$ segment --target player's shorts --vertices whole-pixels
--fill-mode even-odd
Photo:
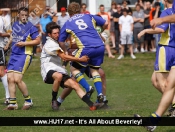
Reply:
[[[121,44],[124,44],[122,45],[127,44],[132,44],[133,43],[132,39],[133,41],[133,32],[129,31],[128,32],[124,31],[122,31],[121,34]]]
[[[156,58],[155,62],[154,69],[156,72],[168,72],[172,69],[170,68],[175,68],[175,48],[171,47],[158,45],[158,46],[156,50]]]
[[[0,47],[0,66],[5,66],[5,56],[4,51],[2,47]]]
[[[103,63],[104,55],[105,47],[103,46],[99,46],[101,47],[87,48],[79,49],[75,56],[75,57],[79,58],[85,55],[87,55],[89,57],[89,61],[87,62],[72,62],[71,65],[77,69],[81,69],[81,68],[89,66],[94,69],[99,69],[101,64]]]
[[[109,38],[110,34],[109,30],[105,29],[103,32],[103,33],[107,34],[105,35],[109,37],[106,37],[105,41],[105,45],[108,44],[109,44],[110,40],[109,42],[110,36]]]
[[[24,74],[26,70],[27,70],[30,65],[32,58],[32,56],[31,55],[27,55],[25,54],[19,55],[12,53],[10,57],[10,59],[8,63],[7,70],[7,72],[15,72]]]
[[[49,71],[48,72],[44,81],[45,83],[49,84],[53,84],[54,82],[54,80],[52,76],[55,72],[56,72],[58,71],[51,70]],[[66,80],[70,79],[70,77],[68,75],[62,74],[63,75],[62,78],[60,85],[62,88],[65,88],[64,84]]]

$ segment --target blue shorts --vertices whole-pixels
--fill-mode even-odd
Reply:
[[[87,48],[79,49],[76,54],[75,57],[79,58],[85,55],[87,55],[89,57],[89,61],[87,62],[81,62],[83,63],[77,62],[72,62],[72,64],[71,65],[76,68],[79,69],[81,69],[83,67],[90,66],[92,68],[97,68],[97,69],[101,67],[99,66],[103,63],[105,48],[104,46],[99,46],[101,47]]]
[[[12,53],[10,57],[10,59],[8,63],[7,69],[8,71],[6,72],[15,72],[24,74],[25,72],[28,68],[31,62],[32,58],[32,57],[31,55],[27,55],[23,54],[25,55],[20,55],[14,54]]]
[[[154,70],[157,72],[168,72],[172,69],[170,68],[175,68],[175,48],[171,47],[158,45],[156,52],[156,59],[154,67]]]

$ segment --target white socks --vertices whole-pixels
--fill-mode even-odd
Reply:
[[[8,86],[7,78],[7,74],[5,74],[2,78],[1,76],[2,83],[5,89],[5,92],[6,98],[10,98]]]
[[[61,103],[65,100],[63,99],[61,99],[60,96],[59,96],[57,100],[60,104]]]

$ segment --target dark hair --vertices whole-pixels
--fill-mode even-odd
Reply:
[[[123,12],[127,12],[128,14],[128,10],[125,8],[121,11]]]
[[[160,2],[155,2],[154,5],[154,7],[159,6],[160,6]]]
[[[105,6],[103,5],[102,3],[99,7],[100,8]]]
[[[172,4],[174,0],[168,0],[166,1],[170,4]]]
[[[122,3],[122,5],[125,1],[128,5],[128,1],[127,0],[123,0]]]
[[[116,5],[118,4],[114,1],[111,2],[111,7],[112,5]]]
[[[136,8],[137,6],[141,8],[140,4],[136,4]]]
[[[73,2],[69,4],[68,8],[68,12],[70,16],[74,15],[75,14],[80,14],[81,10],[79,3]]]
[[[22,11],[28,12],[28,8],[24,7],[21,7],[20,9],[19,7],[18,14]]]
[[[86,7],[88,6],[84,3],[83,4],[82,2],[81,7],[83,6],[87,6]]]
[[[52,33],[52,30],[55,29],[59,29],[60,31],[60,26],[58,25],[54,22],[51,22],[47,24],[46,27],[46,32],[48,33]]]

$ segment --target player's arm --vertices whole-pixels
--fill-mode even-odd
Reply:
[[[10,34],[8,33],[0,33],[0,36],[3,37],[10,37]]]
[[[67,51],[66,47],[65,42],[68,37],[69,34],[66,32],[66,22],[61,29],[59,39],[59,44],[63,51],[66,52]]]
[[[66,54],[60,50],[58,50],[58,53],[57,53],[60,58],[65,61],[70,61],[83,62],[87,62],[89,60],[88,56],[82,56],[81,58],[77,58]]]
[[[160,28],[156,28],[154,29],[148,29],[142,30],[138,35],[139,40],[141,37],[142,36],[147,33],[148,34],[158,34],[166,32],[162,29]]]
[[[101,26],[103,29],[103,30],[107,28],[109,23],[107,22],[109,21],[105,21],[102,17],[96,15],[92,15],[93,18],[95,19],[96,23],[97,26]]]

